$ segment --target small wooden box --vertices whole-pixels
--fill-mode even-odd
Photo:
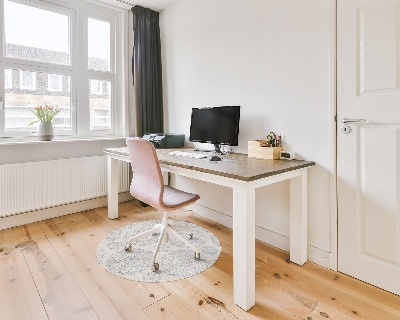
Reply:
[[[251,143],[252,146],[267,147],[270,147],[270,141],[268,140],[251,140],[253,141],[248,141],[248,142],[249,147]]]
[[[262,143],[266,140],[254,140],[252,141],[248,141],[248,157],[260,158],[265,159],[280,159],[280,153],[283,149],[283,147],[270,147],[262,146]]]

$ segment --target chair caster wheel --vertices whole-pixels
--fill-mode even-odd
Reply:
[[[154,263],[151,267],[151,271],[153,272],[157,272],[155,271],[159,270],[159,264],[158,263]]]
[[[200,260],[200,253],[196,253],[195,251],[194,257],[196,260]]]
[[[189,240],[193,238],[193,233],[191,232],[189,233],[188,234]]]
[[[125,246],[125,251],[128,252],[132,252],[132,246],[133,245],[129,244]]]

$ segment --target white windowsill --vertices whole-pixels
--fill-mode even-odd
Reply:
[[[35,144],[46,144],[63,143],[85,141],[106,141],[126,139],[126,137],[120,136],[107,136],[103,137],[93,136],[84,137],[62,136],[57,136],[51,141],[41,141],[36,137],[27,137],[21,138],[15,137],[7,138],[9,137],[4,138],[4,137],[0,138],[0,145],[14,145]]]

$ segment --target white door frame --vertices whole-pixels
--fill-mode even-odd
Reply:
[[[330,75],[329,100],[330,133],[330,165],[331,163],[330,172],[330,208],[331,240],[331,252],[330,256],[331,258],[330,265],[332,270],[337,271],[338,269],[338,226],[337,185],[337,123],[336,119],[337,109],[337,43],[336,39],[337,29],[337,0],[330,0],[331,10],[330,45],[330,59],[329,71]]]

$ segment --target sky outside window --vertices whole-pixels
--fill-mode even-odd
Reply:
[[[91,18],[88,18],[88,68],[93,70],[106,71],[110,71],[110,23]]]
[[[69,16],[37,8],[27,5],[6,0],[4,1],[5,31],[5,42],[6,56],[13,58],[37,61],[41,62],[63,64],[70,64],[69,23],[70,25]],[[28,27],[22,28],[21,21]],[[25,52],[23,48],[29,48]]]

